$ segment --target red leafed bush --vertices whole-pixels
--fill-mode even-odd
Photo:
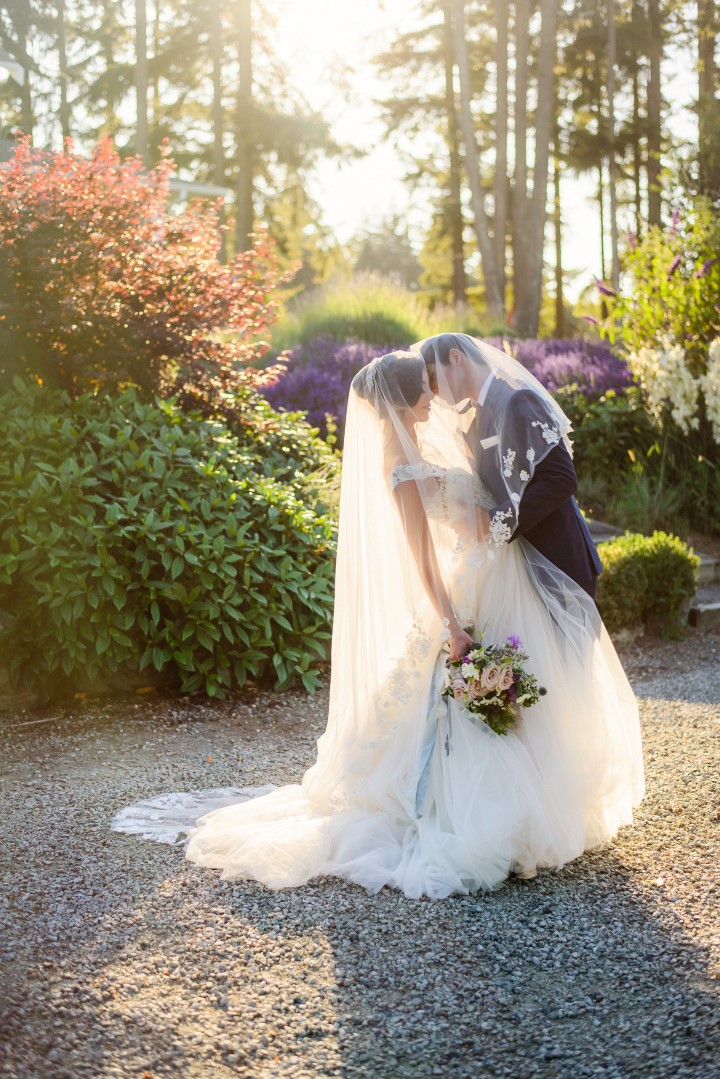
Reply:
[[[167,159],[146,173],[138,159],[123,162],[107,140],[99,143],[89,159],[77,155],[69,142],[63,153],[51,154],[33,149],[27,141],[20,141],[11,164],[0,177],[0,377],[6,384],[13,374],[23,374],[74,392],[111,390],[132,383],[147,392],[178,393],[183,402],[208,406],[231,398],[243,363],[266,350],[263,338],[276,313],[270,297],[279,275],[270,242],[259,237],[253,248],[224,265],[217,261],[220,235],[217,207],[198,203],[177,214],[168,205],[169,174],[173,166]]]

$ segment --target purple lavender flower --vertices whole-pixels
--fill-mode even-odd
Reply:
[[[353,376],[372,359],[399,346],[378,347],[352,340],[339,343],[329,337],[319,337],[293,349],[283,357],[283,366],[260,391],[274,408],[305,412],[310,423],[319,429],[324,438],[327,433],[326,414],[330,414],[338,428],[338,442],[342,446],[348,393]],[[596,397],[610,390],[621,392],[633,381],[625,361],[619,359],[604,343],[576,338],[572,339],[514,340],[512,346],[514,355],[552,394],[565,385],[576,385],[587,397]],[[503,350],[503,339],[489,338],[488,342]]]
[[[678,208],[675,208],[672,215],[671,224],[667,231],[669,236],[673,237],[677,234],[680,218],[680,212]]]
[[[629,248],[633,251],[637,246],[637,235],[631,231],[628,231],[626,237]]]
[[[583,315],[582,318],[590,324],[595,326],[599,326],[599,320],[592,316],[587,315]]]
[[[681,254],[677,254],[673,259],[667,271],[667,278],[670,279],[674,274],[678,268],[681,262],[682,258]]]
[[[507,643],[514,649],[518,650],[522,647],[522,643],[519,636],[513,634],[507,637]]]
[[[716,256],[705,261],[701,268],[696,272],[695,277],[700,278],[704,277],[709,271],[714,264],[719,260]]]
[[[581,339],[549,340],[531,340],[512,342],[516,358],[535,375],[550,393],[556,393],[561,387],[576,385],[582,393],[591,398],[599,397],[610,390],[622,393],[632,382],[632,376],[625,361],[619,358],[604,344]]]
[[[595,288],[601,295],[613,297],[617,295],[617,292],[596,278],[595,281]]]
[[[308,421],[319,430],[324,438],[327,434],[326,414],[330,415],[338,427],[338,442],[342,444],[348,395],[352,379],[359,370],[377,356],[382,355],[398,346],[379,347],[352,340],[339,343],[328,337],[319,337],[291,350],[286,357],[287,367],[273,383],[260,387],[260,391],[274,408],[306,412]]]

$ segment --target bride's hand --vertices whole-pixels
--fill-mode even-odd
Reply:
[[[472,639],[459,625],[456,629],[451,632],[450,643],[450,655],[452,660],[457,660],[461,658],[471,649],[474,643]]]

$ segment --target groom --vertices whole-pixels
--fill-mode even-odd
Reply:
[[[475,408],[475,417],[467,439],[475,448],[476,467],[481,480],[498,504],[488,512],[490,520],[509,506],[507,489],[503,483],[499,449],[483,448],[483,442],[498,442],[485,436],[493,428],[493,418],[501,414],[519,430],[547,416],[543,400],[531,388],[515,389],[496,372],[465,335],[441,334],[422,343],[420,349],[426,362],[431,387],[455,406],[468,399]],[[577,487],[577,476],[570,456],[561,439],[537,464],[520,500],[517,523],[510,541],[522,536],[546,558],[570,577],[591,597],[595,598],[597,579],[602,567],[595,545],[573,495]]]

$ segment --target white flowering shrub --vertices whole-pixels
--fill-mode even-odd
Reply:
[[[646,395],[648,411],[659,421],[667,408],[673,420],[684,433],[699,427],[698,406],[700,390],[700,380],[694,377],[687,363],[684,349],[665,338],[660,348],[643,347],[629,355],[628,362],[631,370],[640,383]]]
[[[720,338],[715,338],[709,346],[707,372],[699,378],[700,388],[704,396],[707,417],[712,426],[714,440],[720,446]]]

